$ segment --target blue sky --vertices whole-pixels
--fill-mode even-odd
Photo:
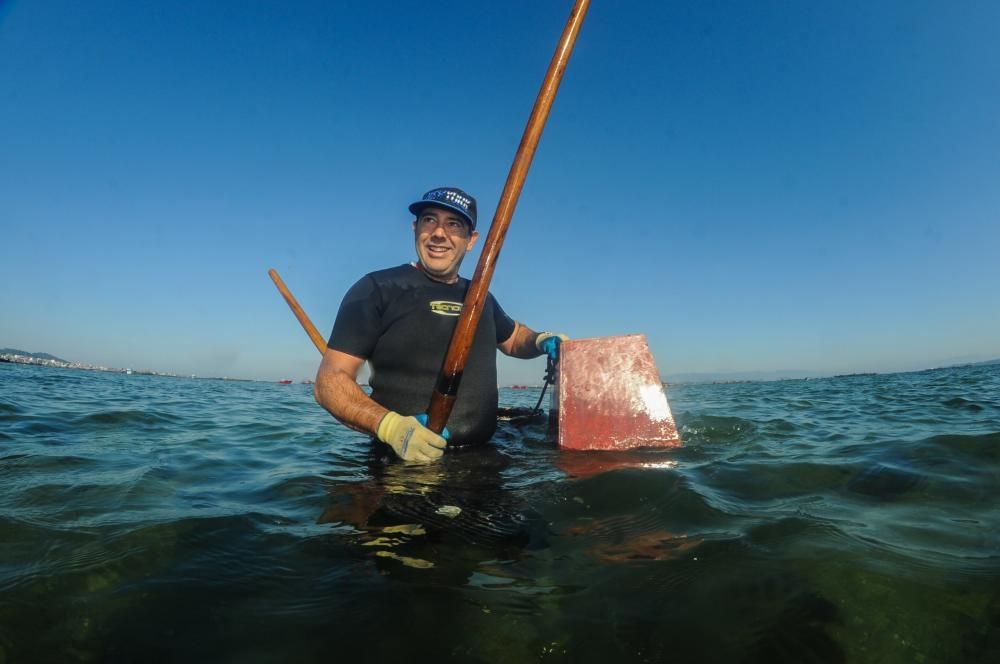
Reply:
[[[798,370],[819,373],[906,369],[1000,356],[1000,48],[998,3],[858,2],[667,3],[594,1],[556,101],[500,258],[492,289],[507,311],[530,326],[585,337],[644,332],[663,374]],[[110,366],[269,379],[313,377],[319,356],[266,277],[276,267],[323,333],[328,334],[344,291],[363,273],[413,259],[408,203],[429,187],[456,184],[475,195],[487,226],[571,2],[160,2],[0,1],[0,344]],[[501,383],[539,381],[542,363],[500,359]],[[462,273],[471,277],[479,251],[468,257]]]

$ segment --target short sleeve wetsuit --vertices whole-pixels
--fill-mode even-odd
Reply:
[[[462,277],[456,283],[446,284],[432,280],[417,266],[406,264],[364,275],[344,296],[327,347],[367,360],[370,366],[371,398],[384,407],[406,416],[426,412],[470,282]],[[487,442],[496,430],[497,401],[496,344],[508,339],[515,329],[515,323],[490,294],[487,299],[461,380],[455,404],[447,425],[451,435],[450,444],[475,444]]]

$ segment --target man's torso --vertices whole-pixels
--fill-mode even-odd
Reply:
[[[332,348],[368,360],[372,371],[369,381],[374,401],[406,416],[426,411],[470,282],[462,278],[455,284],[438,283],[410,264],[367,274],[349,290],[344,299],[328,345]],[[490,295],[484,308],[461,380],[455,405],[448,423],[454,444],[485,443],[495,432],[497,407],[496,346],[513,332],[514,324]]]

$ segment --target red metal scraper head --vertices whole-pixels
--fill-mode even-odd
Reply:
[[[557,416],[559,448],[572,450],[621,450],[644,447],[675,447],[681,444],[663,385],[644,334],[573,340],[562,343],[552,403],[553,419]]]

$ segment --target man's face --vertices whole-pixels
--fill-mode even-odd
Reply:
[[[472,231],[464,218],[450,209],[434,206],[426,206],[420,212],[413,224],[416,252],[423,269],[435,280],[450,283],[457,279],[459,268],[466,252],[472,249],[478,237],[478,232]]]

